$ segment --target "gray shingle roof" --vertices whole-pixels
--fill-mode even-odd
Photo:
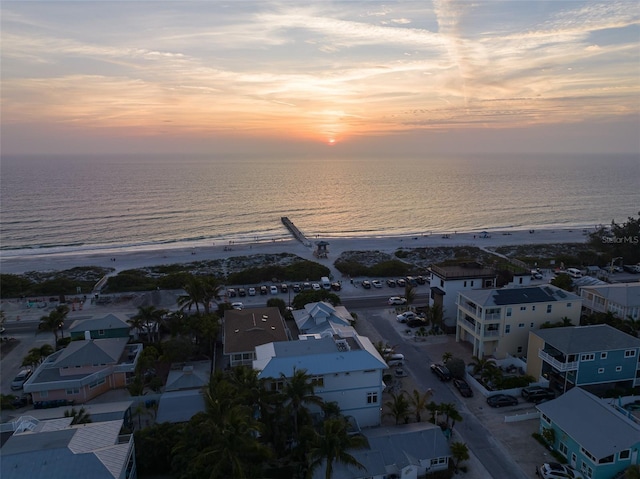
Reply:
[[[611,302],[627,307],[636,306],[640,306],[640,283],[624,283],[622,284],[607,284],[600,286],[587,286],[583,287],[583,290],[591,291],[607,299]]]
[[[608,351],[626,349],[640,348],[640,339],[618,330],[606,324],[584,326],[543,329],[533,332],[551,346],[565,354],[575,354],[599,351]]]
[[[548,417],[560,428],[598,459],[606,457],[616,452],[640,445],[640,426],[618,412],[613,406],[576,386],[557,399],[537,405],[537,409]]]
[[[125,328],[130,329],[130,324],[126,321],[130,319],[127,315],[119,313],[111,313],[102,318],[97,318],[82,320],[77,320],[73,322],[69,329],[69,332],[88,331],[120,329]]]
[[[108,339],[102,339],[78,341],[72,341],[58,358],[55,363],[56,368],[81,366],[97,364],[110,364],[117,363],[125,348],[129,338],[110,338]]]

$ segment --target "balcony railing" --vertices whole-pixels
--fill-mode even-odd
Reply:
[[[577,370],[578,368],[578,361],[570,362],[561,362],[549,354],[542,350],[538,350],[538,355],[541,359],[549,364],[557,370],[563,372]]]
[[[484,318],[485,322],[487,320],[500,320],[501,318],[501,313],[488,313],[490,314],[485,314]]]
[[[460,307],[464,310],[476,316],[477,316],[477,310],[475,306],[471,306],[466,303],[462,302],[464,303],[459,303],[459,307]]]
[[[458,323],[475,334],[476,330],[475,328],[476,328],[475,324],[474,324],[467,320],[462,318],[458,318]]]
[[[483,336],[486,337],[495,337],[500,336],[500,331],[498,330],[485,330]]]

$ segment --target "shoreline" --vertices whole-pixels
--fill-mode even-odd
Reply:
[[[322,263],[332,264],[339,255],[346,251],[377,251],[392,253],[401,248],[409,249],[431,247],[473,246],[483,248],[513,245],[571,243],[584,243],[595,229],[593,225],[589,228],[575,227],[531,229],[488,229],[475,231],[387,236],[337,237],[323,236],[307,237],[312,246],[308,247],[292,237],[273,241],[239,242],[230,239],[227,245],[220,242],[187,246],[174,243],[163,248],[159,245],[104,249],[65,251],[32,250],[28,255],[8,255],[0,251],[0,272],[4,274],[21,274],[32,271],[57,271],[86,266],[98,266],[113,268],[117,271],[169,264],[181,264],[239,256],[288,253]],[[313,254],[315,242],[321,240],[329,243],[329,258],[316,258]]]

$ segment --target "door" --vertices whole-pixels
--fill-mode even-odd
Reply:
[[[575,469],[577,464],[577,457],[575,453],[572,453],[571,456],[571,467]]]

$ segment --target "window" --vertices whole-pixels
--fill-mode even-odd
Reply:
[[[527,307],[526,309],[526,306],[521,306],[520,309],[520,311],[526,311]]]
[[[512,308],[510,307],[509,306],[506,310],[506,315],[507,317],[511,317],[512,315]]]
[[[532,311],[535,311],[536,310],[536,306],[534,305],[532,305]]]
[[[615,371],[617,372],[621,372],[622,370],[622,366],[616,366],[616,367]]]
[[[619,452],[619,459],[622,460],[628,460],[630,457],[630,451],[631,450],[627,449]]]
[[[546,423],[551,424],[551,419],[547,416],[545,414],[541,414],[542,419],[546,422]]]
[[[509,334],[510,332],[510,325],[508,324],[506,325],[505,326],[505,334]]]
[[[572,304],[573,303],[570,302],[566,303],[566,307],[569,308],[573,307],[572,306]]]
[[[367,404],[377,404],[378,402],[378,393],[376,392],[368,392],[367,395]]]
[[[598,374],[600,374],[604,373],[604,368],[598,368]]]
[[[586,354],[582,354],[580,357],[580,361],[591,361],[595,360],[595,354],[593,353],[590,353]]]
[[[561,454],[566,457],[567,457],[568,453],[568,448],[566,444],[562,442],[560,442],[558,449]]]
[[[597,460],[591,453],[582,447],[581,448],[581,452],[592,461],[595,463]]]
[[[467,281],[464,281],[463,283],[463,287],[466,288],[467,286]]]
[[[607,359],[607,354],[609,353],[605,352],[602,352],[600,355],[600,359]]]
[[[270,386],[271,391],[281,391],[284,387],[284,381],[280,380],[276,381],[273,381]]]
[[[523,279],[521,276],[519,279],[519,284],[523,284]]]
[[[525,324],[526,323],[519,323],[518,326],[520,328],[524,328]]]
[[[522,353],[523,349],[522,345],[521,347],[520,345],[517,349],[517,353]]]
[[[584,461],[582,461],[581,470],[582,473],[588,478],[592,478],[593,471],[591,467]]]
[[[79,388],[72,388],[70,389],[66,389],[66,395],[77,395],[80,393]]]
[[[441,278],[440,283],[441,288],[445,287],[444,286],[444,282]]]
[[[104,336],[105,334],[105,330],[101,329],[103,330],[98,330],[99,337],[100,336]]]
[[[614,463],[614,454],[612,454],[610,455],[600,459],[598,462],[600,464]]]
[[[625,359],[626,358],[635,357],[636,353],[636,351],[634,350],[626,350],[624,354]]]
[[[531,322],[530,324],[530,328],[534,328],[534,322]]]
[[[106,382],[105,378],[101,378],[89,384],[89,389],[93,389],[98,386],[103,384]]]
[[[313,387],[323,388],[324,386],[324,377],[322,376],[313,376],[311,379],[311,383]]]
[[[547,313],[551,313],[552,311],[552,305],[548,304],[550,305],[547,305]]]
[[[438,457],[440,458],[435,458],[430,461],[431,466],[442,465],[446,464],[448,463],[448,459],[445,457]]]
[[[471,281],[470,284],[471,287],[474,287],[474,281]]]

